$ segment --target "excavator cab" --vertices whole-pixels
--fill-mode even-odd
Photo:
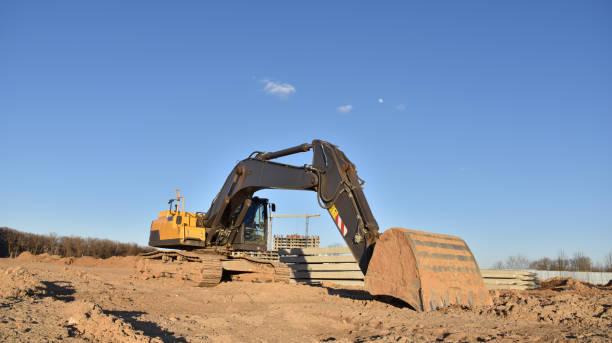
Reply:
[[[247,201],[243,202],[236,210],[233,215],[233,222],[235,222],[240,216],[244,206],[248,206],[238,230],[231,244],[235,250],[258,251],[262,251],[266,250],[268,220],[269,216],[268,213],[269,203],[268,199],[256,197],[252,197]]]

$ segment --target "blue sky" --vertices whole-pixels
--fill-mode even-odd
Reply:
[[[0,224],[29,232],[99,237],[147,244],[149,225],[177,187],[184,192],[189,210],[206,210],[232,167],[255,150],[276,150],[320,138],[338,144],[357,167],[374,214],[381,228],[402,227],[458,235],[466,240],[482,267],[518,253],[534,258],[581,251],[600,262],[612,247],[612,6],[609,1],[413,2],[217,2],[106,1],[97,3],[77,1],[0,2]],[[323,246],[342,241],[328,215],[317,206],[314,192],[262,191],[278,205],[278,213],[322,213],[321,218],[311,220],[311,233],[320,234]],[[282,219],[275,223],[275,233],[303,232],[303,220]],[[284,159],[301,165],[310,162],[310,154]]]

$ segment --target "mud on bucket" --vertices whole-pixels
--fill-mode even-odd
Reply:
[[[365,278],[365,287],[372,295],[391,296],[402,300],[418,311],[431,311],[454,304],[469,306],[493,305],[492,300],[483,282],[478,265],[465,242],[458,237],[399,228],[391,228],[382,234],[376,244]]]

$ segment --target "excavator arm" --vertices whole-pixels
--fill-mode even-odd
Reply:
[[[316,192],[319,205],[328,210],[344,240],[359,264],[362,271],[366,273],[375,243],[378,238],[378,226],[363,192],[363,182],[358,176],[355,166],[336,145],[320,140],[315,140],[310,144],[304,144],[274,152],[254,152],[250,157],[239,162],[232,171],[206,213],[205,225],[218,234],[209,236],[211,240],[226,237],[231,242],[232,233],[237,231],[243,218],[240,214],[235,218],[231,217],[239,208],[246,209],[246,204],[255,192],[262,189],[279,189],[308,190]],[[277,158],[310,150],[314,153],[312,163],[301,167],[270,161]]]

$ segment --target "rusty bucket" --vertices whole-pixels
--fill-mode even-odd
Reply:
[[[399,228],[391,228],[382,234],[376,244],[365,278],[365,287],[373,295],[391,296],[402,300],[418,311],[431,311],[454,304],[469,306],[477,306],[492,305],[492,300],[483,282],[478,265],[466,243],[460,237]]]

